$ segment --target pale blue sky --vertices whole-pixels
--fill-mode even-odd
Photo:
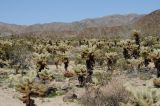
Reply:
[[[87,18],[93,18],[97,17],[106,16],[114,14],[119,14],[136,13],[143,14],[151,12],[155,10],[160,9],[160,0],[0,0],[0,22],[12,23],[19,24],[24,24],[26,25],[38,23],[61,22],[69,22],[81,20]]]

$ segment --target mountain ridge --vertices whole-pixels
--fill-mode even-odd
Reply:
[[[123,18],[126,18],[127,19],[127,17],[130,18],[135,18],[143,15],[133,14],[121,15],[117,14],[119,15],[115,14],[117,15],[106,16],[100,17],[99,18],[85,19],[79,21],[69,22],[70,23],[62,22],[54,22],[41,24],[25,25],[10,24],[6,23],[0,22],[0,31],[3,31],[1,27],[2,27],[2,26],[10,31],[11,29],[11,32],[21,32],[21,29],[23,33],[25,29],[25,32],[29,32],[44,31],[44,30],[46,31],[50,30],[48,31],[59,31],[60,28],[65,30],[62,31],[64,31],[68,30],[67,31],[71,30],[71,31],[75,30],[73,31],[80,29],[79,27],[83,27],[85,28],[92,27],[107,26],[111,27],[109,26],[117,26],[128,23],[126,21],[125,19],[125,22],[124,23]],[[118,20],[119,21],[113,24],[110,22],[114,22],[114,20]],[[20,28],[20,27],[22,28],[17,30],[16,28]],[[120,20],[120,21],[117,19],[118,17]],[[129,20],[129,19],[127,20],[128,22]],[[77,27],[79,28],[74,28]],[[65,28],[66,27],[68,28]]]
[[[160,10],[156,10],[148,14],[128,14],[124,15],[118,14],[109,16],[105,16],[96,18],[90,19],[89,18],[78,21],[70,22],[72,23],[56,22],[40,24],[35,24],[27,26],[28,25],[23,25],[9,24],[0,22],[0,33],[4,33],[19,34],[26,34],[30,33],[30,34],[34,33],[34,35],[37,35],[45,33],[46,35],[46,33],[51,36],[59,36],[57,35],[66,36],[101,36],[99,35],[107,36],[128,35],[131,30],[135,29],[143,31],[145,33],[159,33],[160,25]]]

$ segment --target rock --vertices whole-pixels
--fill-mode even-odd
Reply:
[[[67,84],[64,84],[61,88],[61,90],[65,90],[63,91],[67,92],[73,88],[71,87]]]
[[[143,84],[143,86],[146,86],[146,84]]]
[[[75,74],[73,72],[67,71],[64,73],[64,77],[70,78],[71,77],[75,76]]]
[[[155,79],[154,78],[153,83],[155,87],[160,88],[160,81],[157,77],[157,79]]]
[[[69,92],[63,97],[63,101],[66,102],[73,102],[76,98],[77,100],[77,95],[73,92]]]
[[[57,88],[49,87],[45,93],[45,96],[48,96],[49,94],[57,91]]]

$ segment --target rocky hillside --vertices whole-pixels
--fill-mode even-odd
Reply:
[[[160,36],[160,10],[157,10],[153,12],[147,15],[146,15],[138,20],[138,21],[135,22],[133,26],[135,29],[140,30],[143,32],[151,34],[156,34]]]
[[[97,27],[108,27],[121,26],[128,25],[133,23],[141,17],[144,15],[131,14],[127,14],[129,15],[116,15],[108,16],[92,19],[87,19],[75,22],[69,23],[56,22],[43,24],[36,24],[28,26],[14,25],[15,24],[0,23],[0,32],[10,32],[19,33],[36,32],[44,32],[49,31],[47,32],[54,31],[58,32],[63,31],[73,31],[78,32],[86,28]]]
[[[8,33],[21,34],[21,33],[25,34],[25,35],[29,33],[32,35],[40,35],[45,34],[49,36],[92,36],[96,37],[103,36],[125,36],[129,35],[130,31],[134,29],[140,30],[144,33],[149,34],[158,34],[159,36],[160,30],[160,10],[157,10],[149,14],[145,15],[130,14],[126,15],[116,15],[108,16],[92,19],[87,19],[75,22],[69,23],[56,22],[43,24],[36,24],[28,26],[17,25],[4,23],[0,23],[0,31],[1,35],[4,34]]]

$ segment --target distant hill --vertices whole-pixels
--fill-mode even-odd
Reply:
[[[0,32],[12,32],[17,33],[24,32],[26,27],[26,26],[19,25],[11,24],[0,22]]]
[[[48,31],[58,31],[56,32],[63,31],[79,31],[86,28],[95,27],[110,27],[123,25],[127,25],[133,23],[143,15],[131,14],[127,14],[129,15],[116,15],[108,16],[92,19],[87,19],[75,22],[69,23],[57,22],[42,24],[36,24],[28,26],[16,25],[14,24],[0,23],[0,32],[4,32],[6,31],[18,33],[23,32],[21,33],[27,32],[31,32]]]
[[[57,22],[42,24],[36,24],[28,26],[19,25],[3,23],[0,23],[0,33],[3,34],[13,34],[21,34],[25,35],[29,34],[36,35],[58,36],[95,36],[93,37],[102,36],[125,36],[129,34],[131,30],[135,29],[140,30],[144,33],[151,34],[159,34],[160,32],[160,10],[158,10],[146,15],[131,14],[125,15],[117,15],[107,16],[91,19],[85,19],[80,21],[69,23]]]
[[[153,11],[153,12],[149,14],[144,16],[145,17],[142,17],[137,21],[133,24],[133,28],[138,29],[136,30],[141,30],[141,32],[144,32],[148,34],[156,34],[160,36],[160,10],[155,10],[157,11]]]

